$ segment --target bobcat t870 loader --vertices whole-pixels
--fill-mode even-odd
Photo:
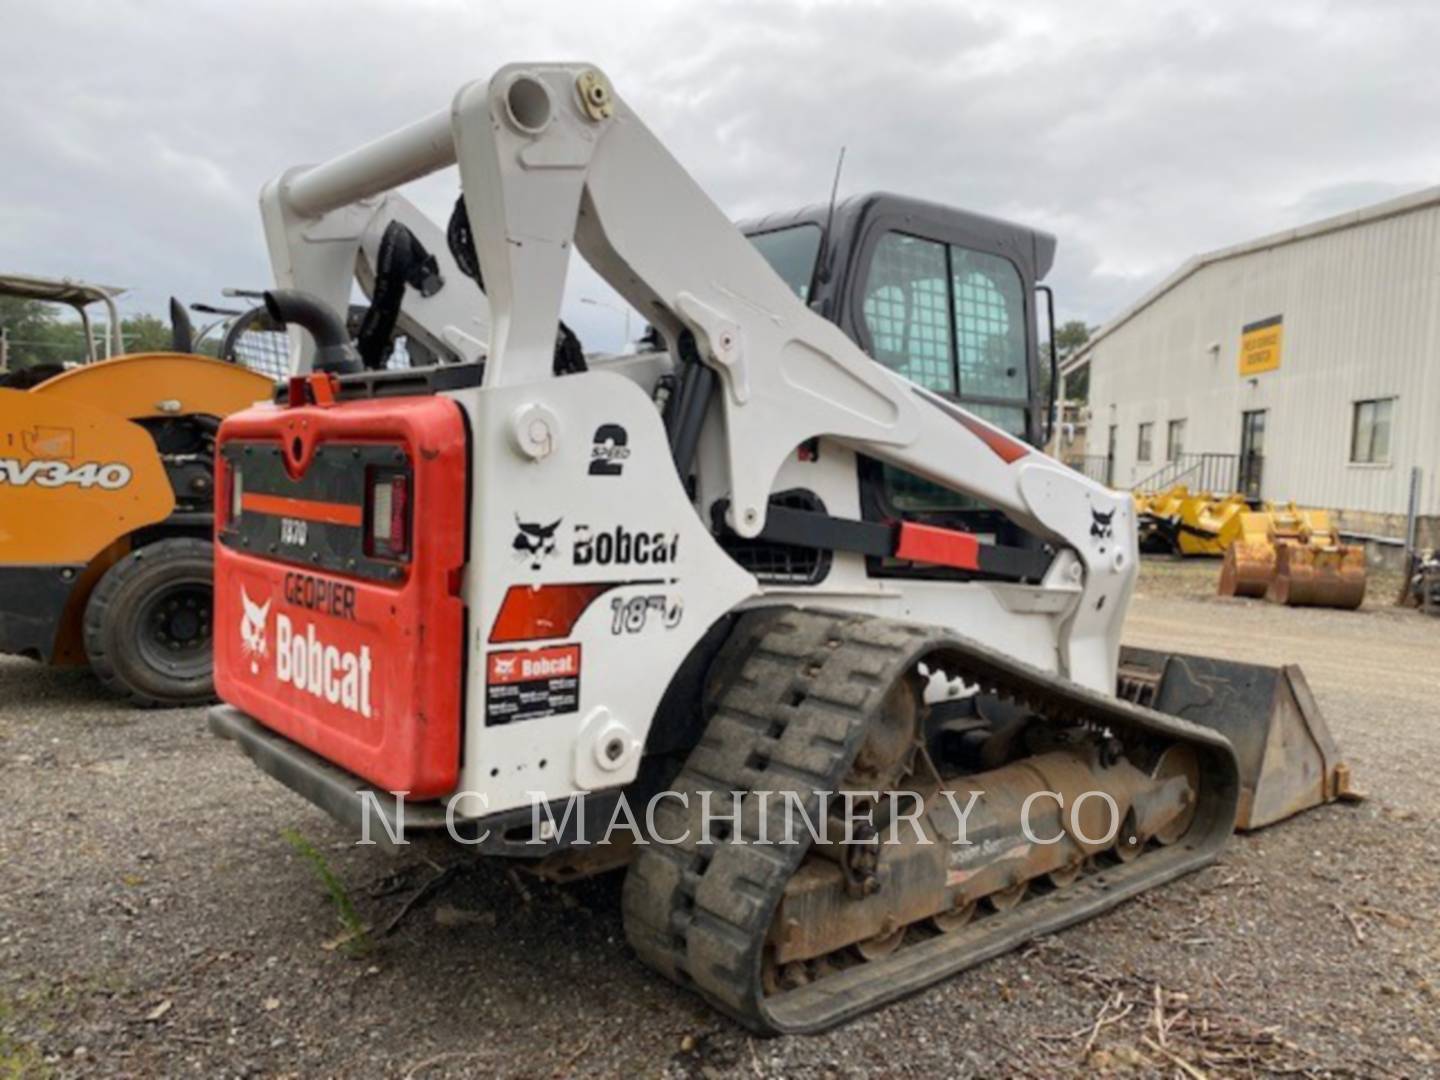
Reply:
[[[446,828],[483,854],[526,860],[552,878],[628,865],[622,904],[627,937],[645,962],[759,1032],[817,1031],[1213,861],[1236,826],[1258,826],[1344,793],[1346,774],[1299,672],[1120,648],[1120,634],[1138,563],[1131,502],[1036,451],[1043,422],[1034,289],[1053,258],[1053,239],[1023,228],[890,195],[734,226],[591,65],[533,63],[463,87],[449,109],[324,164],[288,171],[264,189],[261,205],[278,284],[271,313],[297,325],[297,374],[276,401],[228,418],[218,441],[216,706],[209,722],[273,776],[352,826]],[[651,347],[626,355],[585,357],[558,318],[573,249],[652,323]],[[340,323],[358,261],[390,277],[391,315],[425,338],[438,363],[397,373],[364,370]],[[463,196],[446,230],[427,221],[392,188],[457,163]],[[645,823],[650,843],[594,844],[624,806]]]

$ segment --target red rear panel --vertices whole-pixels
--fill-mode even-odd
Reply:
[[[459,771],[465,610],[457,594],[466,551],[467,438],[461,409],[448,399],[428,396],[285,408],[261,405],[229,417],[221,427],[218,450],[214,653],[218,696],[272,729],[383,789],[409,792],[412,799],[444,795],[454,789]]]

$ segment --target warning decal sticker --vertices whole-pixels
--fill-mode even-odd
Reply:
[[[581,666],[581,645],[571,644],[527,650],[511,650],[489,653],[487,658],[486,703],[486,726],[492,726],[574,712],[578,710]]]

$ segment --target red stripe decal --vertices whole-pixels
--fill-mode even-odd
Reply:
[[[241,500],[242,510],[270,515],[297,518],[330,524],[361,528],[363,521],[363,509],[361,505],[334,503],[254,493],[244,493]]]
[[[595,583],[561,584],[533,586],[513,585],[507,591],[489,637],[491,643],[519,642],[569,636],[575,624],[594,600],[608,591],[633,583],[627,582],[601,582]]]
[[[969,570],[979,570],[979,541],[973,534],[908,522],[901,522],[895,554],[897,558]]]
[[[1004,461],[1008,464],[1014,462],[1030,453],[1030,447],[969,417],[956,414],[956,419]]]

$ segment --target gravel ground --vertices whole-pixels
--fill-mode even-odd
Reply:
[[[1130,642],[1266,662],[1300,661],[1369,801],[1320,809],[1279,827],[1236,839],[1218,865],[823,1037],[756,1040],[640,966],[622,940],[617,875],[561,888],[471,862],[451,847],[415,844],[401,857],[352,846],[343,829],[254,770],[237,751],[204,732],[202,711],[142,712],[115,706],[88,675],[0,659],[0,763],[7,777],[0,863],[0,1074],[441,1076],[448,1075],[1062,1075],[1100,1072],[1209,1076],[1267,1074],[1422,1076],[1440,1074],[1440,827],[1433,771],[1440,762],[1438,626],[1421,616],[1373,605],[1357,613],[1290,610],[1208,597],[1215,568],[1147,564],[1126,632]],[[336,942],[343,929],[317,858],[370,930],[367,949]],[[385,934],[407,900],[444,868],[450,875]]]

